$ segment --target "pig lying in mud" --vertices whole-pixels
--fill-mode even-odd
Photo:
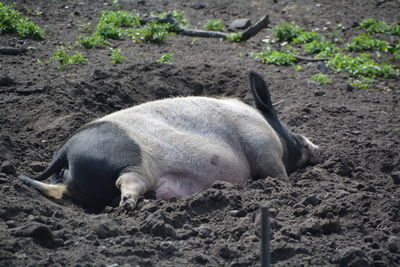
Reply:
[[[274,177],[287,178],[287,174],[295,169],[305,166],[318,147],[303,136],[289,131],[280,122],[272,104],[267,86],[261,76],[253,71],[249,75],[251,91],[255,99],[255,109],[237,99],[201,97],[179,97],[149,102],[113,113],[89,123],[68,139],[55,155],[48,168],[41,174],[33,178],[23,175],[19,177],[23,182],[35,188],[45,195],[57,199],[69,197],[87,206],[99,208],[119,201],[119,206],[127,210],[134,208],[140,196],[149,191],[153,191],[156,197],[163,199],[178,198],[206,190],[216,180],[226,181],[236,184],[251,179]],[[52,175],[52,183],[48,184],[40,182]]]

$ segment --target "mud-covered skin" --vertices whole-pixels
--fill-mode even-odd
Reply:
[[[162,199],[179,198],[203,191],[208,188],[217,180],[238,184],[250,179],[257,179],[267,177],[287,178],[287,170],[302,167],[314,152],[307,147],[318,148],[305,138],[289,132],[280,123],[275,113],[265,82],[258,74],[251,72],[249,76],[251,89],[256,99],[256,105],[262,112],[236,99],[224,98],[219,99],[207,97],[179,97],[149,102],[113,113],[86,125],[68,140],[57,153],[53,161],[45,172],[33,180],[43,180],[51,174],[56,173],[53,179],[60,187],[34,181],[25,176],[21,176],[21,180],[33,186],[46,195],[58,198],[68,195],[82,203],[94,207],[100,207],[111,204],[120,195],[120,207],[133,210],[139,197],[149,191],[154,191],[156,197]]]

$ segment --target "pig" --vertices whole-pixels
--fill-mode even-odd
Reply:
[[[47,168],[39,175],[33,178],[23,175],[18,176],[20,180],[38,190],[46,196],[58,199],[69,197],[87,207],[99,208],[118,203],[120,208],[128,211],[134,209],[140,196],[150,191],[158,198],[163,199],[179,198],[200,192],[208,188],[217,180],[238,184],[250,179],[259,179],[270,177],[286,179],[293,170],[304,167],[319,148],[302,135],[290,132],[279,120],[273,105],[267,85],[261,76],[255,72],[249,71],[250,89],[254,97],[255,108],[235,98],[217,98],[194,96],[169,98],[145,103],[112,113],[87,124],[80,129],[62,145]],[[50,184],[40,182],[52,176]]]

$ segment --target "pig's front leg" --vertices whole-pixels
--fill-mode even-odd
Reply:
[[[133,172],[128,172],[123,174],[117,179],[116,184],[117,188],[121,189],[121,199],[118,207],[125,209],[126,211],[130,211],[134,209],[137,203],[139,197],[151,189],[152,187],[151,179],[147,179],[144,177]]]

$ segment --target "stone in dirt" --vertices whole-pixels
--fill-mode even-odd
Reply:
[[[0,86],[8,86],[15,85],[16,83],[13,79],[8,76],[3,76],[5,77],[0,77]]]
[[[229,25],[229,29],[234,30],[242,30],[247,28],[252,25],[251,20],[247,18],[242,18],[244,19],[237,19],[230,23],[232,24]]]
[[[95,70],[93,74],[93,78],[96,80],[105,79],[111,76],[109,74],[99,70]]]
[[[111,237],[115,237],[121,235],[122,233],[121,229],[114,223],[110,221],[101,221],[98,225],[94,226],[93,231],[93,232],[98,238],[103,239]]]
[[[37,172],[41,172],[46,168],[47,164],[48,163],[42,162],[34,161],[30,164],[30,169],[31,167],[32,171]]]
[[[14,231],[14,235],[18,236],[31,237],[38,241],[54,241],[54,237],[52,232],[49,228],[49,227],[43,224],[35,222],[32,222],[22,226]]]
[[[368,257],[364,251],[359,248],[355,247],[347,247],[341,251],[338,262],[340,267],[344,266],[353,267],[365,267],[372,266],[372,260]]]
[[[0,168],[0,172],[11,175],[14,175],[16,172],[16,170],[12,163],[8,161],[6,161],[2,163]]]

